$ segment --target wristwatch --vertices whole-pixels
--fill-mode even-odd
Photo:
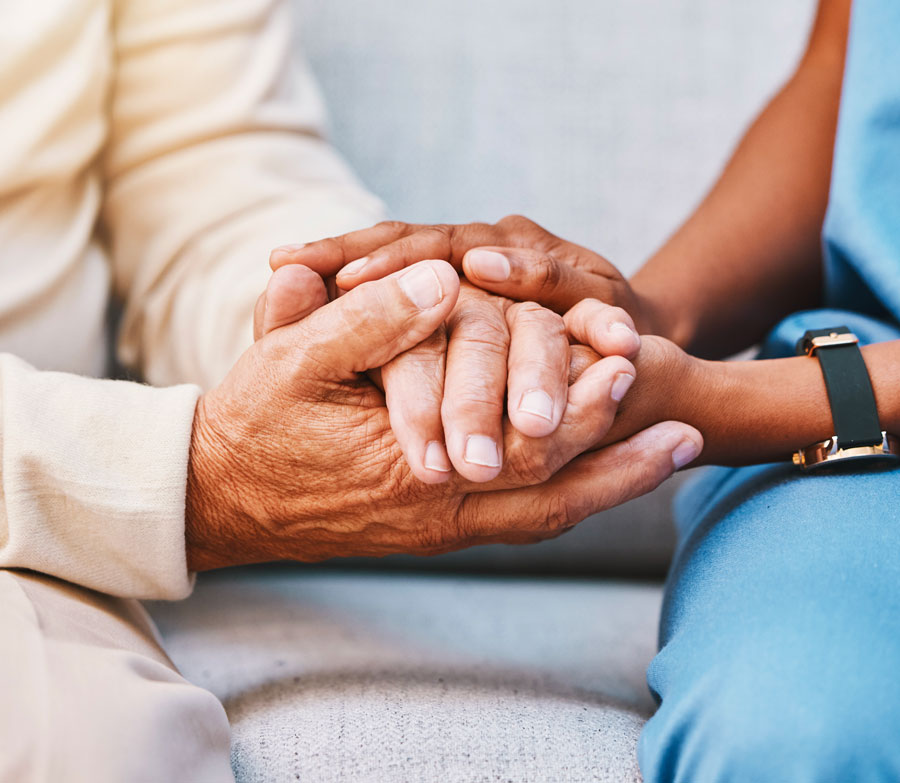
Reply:
[[[793,456],[794,464],[806,469],[839,461],[866,459],[900,459],[900,440],[881,429],[874,394],[868,372],[858,345],[858,338],[845,326],[807,331],[797,344],[797,354],[818,358],[824,378],[831,410],[835,434],[826,440],[799,449]]]

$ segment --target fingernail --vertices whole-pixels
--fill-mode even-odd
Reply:
[[[434,270],[429,266],[418,266],[403,274],[398,281],[400,286],[414,304],[421,309],[428,309],[435,306],[443,300],[443,292],[440,282]]]
[[[627,334],[634,344],[639,345],[640,343],[640,338],[637,332],[628,325],[622,322],[612,322],[608,328],[611,333]]]
[[[542,390],[538,389],[528,391],[523,394],[518,408],[519,412],[529,413],[551,421],[553,416],[553,402],[550,396]]]
[[[440,441],[432,441],[427,444],[423,464],[426,469],[434,470],[440,472],[450,472],[452,468],[448,455],[444,446]]]
[[[277,247],[272,251],[275,252],[292,253],[303,249],[307,244],[288,244]]]
[[[509,278],[511,271],[508,259],[503,255],[494,251],[480,250],[469,251],[467,259],[469,267],[475,276],[485,281],[494,282],[502,282]]]
[[[634,381],[634,376],[627,373],[618,373],[615,378],[611,388],[610,396],[616,403],[622,400]]]
[[[465,461],[471,464],[487,467],[494,468],[501,466],[498,446],[492,438],[482,435],[469,435],[466,441],[464,456]]]
[[[672,453],[672,460],[676,470],[678,470],[696,459],[700,452],[698,445],[692,439],[685,439],[676,447]]]
[[[349,263],[340,270],[339,274],[344,275],[353,275],[358,274],[369,261],[369,257],[364,257]]]

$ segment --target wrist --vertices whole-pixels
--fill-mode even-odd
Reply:
[[[740,361],[715,361],[697,360],[703,385],[696,386],[686,421],[699,429],[704,436],[705,446],[700,462],[707,464],[735,465],[789,461],[797,448],[828,438],[833,434],[832,418],[824,382],[818,363],[805,357],[793,357],[783,359]]]
[[[704,454],[708,435],[715,429],[709,425],[715,424],[716,406],[711,401],[724,395],[729,380],[727,374],[722,372],[721,363],[701,359],[679,350],[680,359],[675,376],[677,383],[672,383],[668,402],[664,407],[664,418],[689,424],[700,430],[704,437]]]
[[[736,435],[740,414],[735,410],[742,408],[745,395],[753,392],[747,388],[746,379],[735,373],[728,362],[704,360],[689,355],[690,360],[680,394],[674,397],[671,418],[690,424],[700,431],[704,440],[704,447],[699,459],[692,464],[720,464],[727,453],[730,438]]]
[[[239,516],[231,501],[232,472],[229,468],[230,458],[228,450],[210,423],[207,395],[201,395],[195,410],[189,458],[185,504],[185,532],[188,567],[190,571],[200,571],[238,564],[234,549],[234,520]]]

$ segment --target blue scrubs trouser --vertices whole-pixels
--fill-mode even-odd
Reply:
[[[900,468],[835,466],[805,475],[788,463],[734,469],[717,467],[699,470],[675,500],[679,545],[666,587],[660,630],[660,649],[648,672],[648,683],[660,706],[640,739],[639,757],[645,783],[661,781],[847,782],[900,781]],[[792,315],[772,331],[761,357],[792,355],[794,344],[806,329],[847,325],[866,343],[900,338],[898,327],[844,311],[822,310]]]

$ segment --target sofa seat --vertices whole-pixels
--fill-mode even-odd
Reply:
[[[171,655],[186,677],[216,694],[224,704],[233,727],[232,760],[237,781],[307,781],[311,783],[474,782],[548,783],[640,780],[635,754],[638,733],[653,707],[643,676],[654,651],[661,589],[652,583],[351,572],[285,566],[234,570],[200,578],[194,596],[182,603],[150,605]]]

